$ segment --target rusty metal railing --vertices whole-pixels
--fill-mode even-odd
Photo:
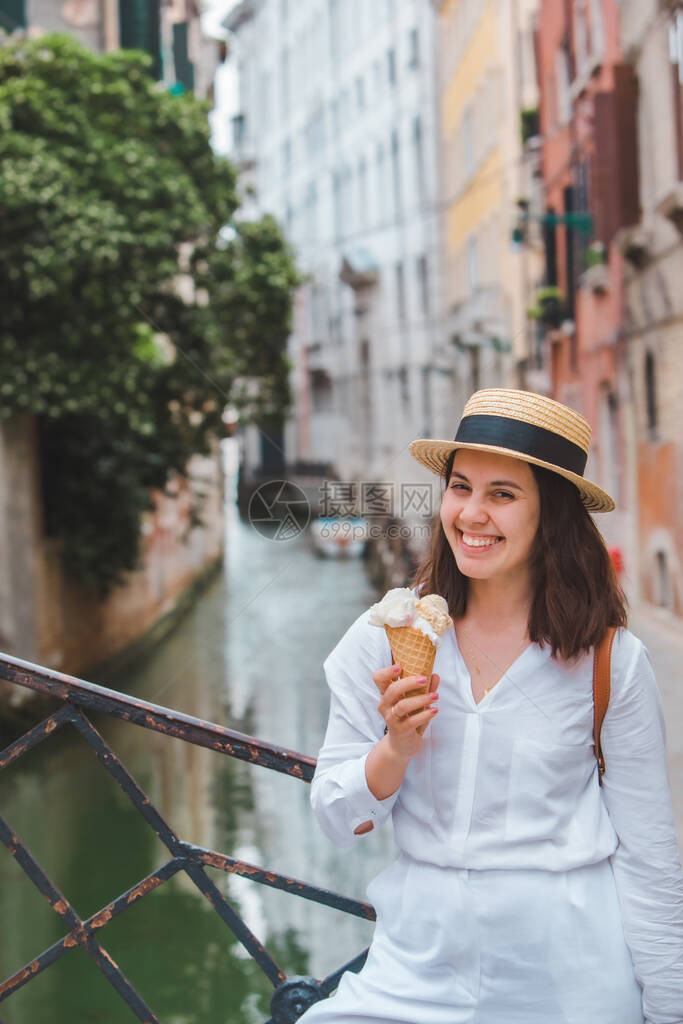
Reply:
[[[103,713],[170,736],[310,782],[317,762],[311,758],[223,727],[112,690],[0,654],[0,679],[63,701],[59,709],[0,752],[0,768],[4,768],[67,725],[77,731],[169,851],[170,860],[84,921],[54,884],[1,814],[0,839],[67,928],[65,935],[0,984],[0,1003],[74,948],[81,945],[140,1021],[161,1023],[98,940],[100,931],[113,919],[183,870],[273,984],[268,1024],[294,1024],[308,1007],[332,993],[345,970],[360,971],[368,949],[322,980],[300,976],[287,976],[203,869],[209,866],[369,920],[375,920],[374,908],[366,904],[201,847],[184,842],[166,822],[88,718],[86,712]]]

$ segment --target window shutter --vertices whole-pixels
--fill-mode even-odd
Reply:
[[[173,24],[173,50],[176,81],[181,83],[186,90],[194,90],[194,67],[188,56],[188,22]]]
[[[160,0],[119,0],[120,46],[124,49],[138,49],[147,53],[154,59],[151,73],[156,80],[162,78],[160,35]]]
[[[26,27],[25,0],[0,0],[0,27],[9,32]]]
[[[597,93],[595,97],[594,117],[595,133],[595,158],[593,176],[595,200],[596,234],[607,246],[619,229],[637,223],[640,215],[637,139],[637,80],[633,69],[628,63],[614,66],[615,86],[613,91]]]

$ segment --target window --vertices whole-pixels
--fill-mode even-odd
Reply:
[[[398,133],[394,128],[391,138],[392,181],[393,185],[394,207],[395,216],[399,216],[401,209],[401,187],[400,164],[400,154]]]
[[[399,262],[395,266],[396,288],[396,293],[397,315],[400,320],[404,320],[406,316],[406,308],[405,281],[403,264]]]
[[[26,28],[26,23],[25,0],[3,0],[0,3],[0,27],[9,33],[18,28]]]
[[[418,67],[419,63],[419,38],[417,28],[412,28],[409,33],[408,42],[408,51],[409,55],[408,62],[408,67],[414,69]]]
[[[291,171],[291,162],[292,152],[291,141],[288,137],[283,143],[282,148],[282,169],[284,177],[288,177]]]
[[[285,112],[288,110],[290,102],[289,81],[290,81],[289,58],[289,52],[286,47],[281,53],[280,70],[280,93],[281,109]]]
[[[395,52],[393,48],[390,48],[387,52],[387,75],[389,84],[395,87],[396,81],[396,69]]]
[[[262,72],[260,77],[259,96],[260,103],[259,116],[259,123],[262,128],[268,127],[270,110],[269,106],[270,92],[270,78],[267,72]]]
[[[333,207],[333,229],[335,238],[339,238],[341,234],[342,211],[341,204],[341,177],[339,171],[334,171],[332,177]]]
[[[571,115],[570,84],[570,69],[569,54],[564,44],[556,51],[556,75],[557,97],[557,109],[556,114],[558,123],[563,125],[569,122]]]
[[[467,247],[467,274],[468,284],[470,292],[474,292],[478,284],[478,266],[477,243],[476,238],[472,237],[468,240]]]
[[[413,140],[415,159],[415,170],[416,192],[420,197],[424,197],[425,186],[424,175],[423,144],[422,128],[421,117],[415,116],[413,124]]]
[[[356,79],[356,98],[358,110],[361,111],[365,109],[365,86],[363,76],[358,76]]]
[[[325,370],[316,369],[311,372],[310,377],[310,387],[312,410],[317,413],[328,412],[332,409],[332,383],[329,375]]]
[[[340,20],[339,0],[328,0],[329,49],[332,62],[337,63],[340,53],[340,31],[341,27]]]
[[[320,154],[324,150],[325,140],[324,110],[320,107],[313,112],[308,119],[305,129],[306,147],[307,153],[310,158]]]
[[[465,110],[463,121],[463,159],[466,176],[468,177],[473,173],[474,167],[474,143],[473,120],[473,109],[471,105]]]
[[[586,68],[588,60],[588,36],[586,16],[586,12],[584,6],[584,0],[578,0],[574,10],[574,30],[575,50],[577,70],[580,75]]]
[[[350,121],[350,102],[348,90],[342,90],[340,97],[340,108],[341,130],[343,131],[347,128]]]
[[[670,588],[669,573],[666,553],[660,550],[656,552],[657,575],[657,592],[656,599],[659,607],[667,608],[670,604]]]
[[[317,235],[317,188],[314,181],[308,185],[306,200],[306,227],[305,231],[306,241],[310,243],[316,239]]]
[[[602,57],[604,53],[604,25],[602,4],[602,0],[589,0],[590,31],[591,39],[591,52],[594,57]]]
[[[403,365],[399,367],[398,374],[400,389],[401,399],[404,409],[407,410],[410,408],[410,394],[408,378],[408,370],[407,366]]]
[[[346,165],[343,171],[341,187],[342,191],[341,209],[342,215],[341,234],[348,234],[352,227],[353,210],[352,193],[352,177],[350,168]]]
[[[607,383],[602,383],[601,388],[599,412],[599,449],[601,468],[601,485],[619,501],[618,446],[619,441],[618,422],[618,402],[616,394],[612,391]]]
[[[470,383],[471,391],[475,392],[479,390],[481,385],[480,364],[480,349],[477,345],[469,347],[470,365]]]
[[[382,69],[380,60],[376,59],[373,63],[373,87],[375,99],[381,94],[382,84]]]
[[[647,426],[652,440],[656,435],[658,417],[657,412],[656,380],[655,371],[655,359],[653,353],[648,350],[645,357],[645,374],[646,408]]]
[[[672,70],[672,83],[674,98],[674,110],[676,133],[678,168],[679,177],[683,178],[683,9],[678,9],[669,23],[669,51]]]
[[[417,261],[417,273],[420,301],[421,312],[426,316],[429,312],[429,294],[428,269],[427,256],[421,255]]]
[[[384,180],[384,152],[382,144],[380,142],[377,147],[376,158],[376,215],[378,223],[382,223],[384,216],[386,190]]]
[[[358,167],[358,216],[359,226],[362,230],[368,226],[367,189],[367,168],[365,159],[361,158]]]
[[[172,28],[173,36],[173,56],[176,82],[182,84],[185,90],[190,91],[194,90],[194,66],[188,55],[188,22],[174,23]]]
[[[119,15],[120,45],[122,49],[140,49],[152,56],[154,62],[149,74],[156,79],[161,78],[160,9],[160,0],[120,0]],[[16,19],[16,14],[20,13],[18,4],[14,0],[9,9],[9,16]]]

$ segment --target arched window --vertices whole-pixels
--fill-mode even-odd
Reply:
[[[657,423],[657,406],[655,372],[655,361],[653,353],[648,350],[645,357],[645,378],[646,400],[647,425],[651,434],[656,433]]]

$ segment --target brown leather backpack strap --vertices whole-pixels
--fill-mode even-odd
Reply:
[[[602,787],[602,779],[606,769],[600,738],[603,721],[609,704],[611,683],[611,653],[616,631],[616,627],[609,627],[604,637],[594,648],[593,679],[594,725],[593,733],[594,739],[594,749],[599,771],[599,783]]]

